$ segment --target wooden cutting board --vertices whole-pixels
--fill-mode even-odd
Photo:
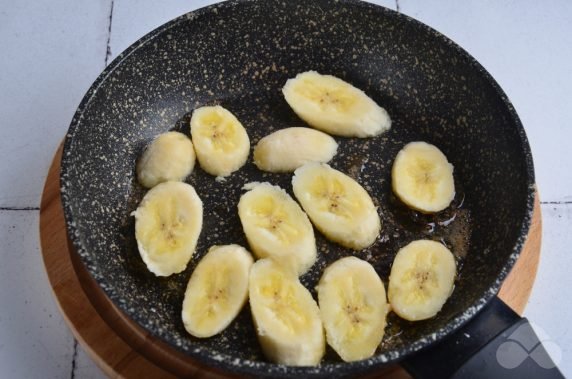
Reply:
[[[40,232],[42,253],[50,284],[60,309],[68,325],[76,338],[100,368],[110,377],[138,378],[142,377],[163,378],[189,377],[198,378],[225,378],[237,376],[212,367],[206,366],[156,339],[129,319],[111,302],[85,269],[67,238],[65,223],[59,189],[59,176],[62,147],[60,146],[50,167],[43,191],[40,213]],[[522,314],[528,300],[536,274],[540,255],[541,235],[541,213],[537,195],[531,228],[527,240],[520,257],[500,290],[499,296],[518,313]],[[394,365],[372,374],[368,377],[409,378],[408,374],[398,365]]]

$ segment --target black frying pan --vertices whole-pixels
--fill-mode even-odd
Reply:
[[[429,358],[434,374],[449,375],[485,342],[477,336],[493,336],[515,322],[522,322],[497,299],[487,308],[519,254],[528,231],[534,201],[534,172],[528,141],[516,113],[499,86],[475,60],[447,38],[415,20],[383,8],[356,1],[233,1],[201,9],[177,18],[142,38],[111,63],[94,83],[79,106],[66,138],[62,162],[61,189],[69,235],[86,267],[108,296],[128,315],[155,336],[199,360],[222,369],[249,375],[325,377],[360,374],[390,362],[406,359],[405,366],[420,376],[427,354],[445,354],[446,360]],[[187,335],[179,317],[186,282],[199,259],[212,244],[238,243],[247,246],[235,208],[246,181],[269,181],[291,191],[291,175],[258,172],[251,157],[245,166],[223,183],[197,168],[186,180],[194,186],[205,204],[204,226],[195,256],[184,273],[161,279],[148,272],[138,254],[134,238],[134,219],[128,215],[135,209],[145,192],[135,179],[135,163],[145,145],[157,134],[172,129],[188,133],[191,110],[205,104],[221,104],[233,112],[244,123],[253,144],[269,133],[280,128],[305,125],[286,104],[280,90],[287,79],[310,69],[337,76],[362,89],[389,112],[394,122],[391,131],[371,139],[337,138],[340,150],[330,165],[356,178],[376,200],[383,223],[382,234],[373,246],[359,253],[328,242],[316,231],[320,259],[302,280],[312,291],[326,265],[341,257],[354,254],[372,263],[386,284],[391,263],[398,249],[412,240],[423,237],[443,241],[457,256],[460,272],[452,295],[436,318],[411,324],[391,314],[385,338],[374,357],[364,361],[344,364],[330,349],[319,367],[286,367],[266,362],[257,343],[248,306],[223,334],[203,341]],[[411,211],[397,201],[390,190],[390,168],[395,155],[407,142],[421,140],[437,145],[454,165],[458,193],[450,209],[430,218]],[[472,340],[457,330],[483,309],[494,318],[498,307],[505,316],[500,324],[470,322],[487,332],[471,332]],[[431,345],[422,355],[412,354]],[[448,337],[449,342],[435,345]]]

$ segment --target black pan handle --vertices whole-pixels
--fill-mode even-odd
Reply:
[[[481,379],[500,378],[505,379],[518,378],[557,379],[564,378],[550,357],[526,318],[522,318],[501,300],[495,296],[473,319],[443,340],[406,358],[401,364],[414,378],[468,378]]]

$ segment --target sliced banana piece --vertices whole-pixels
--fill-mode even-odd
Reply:
[[[381,222],[375,206],[371,198],[364,188],[353,179],[324,163],[309,163],[297,169],[292,179],[293,191],[296,197],[316,227],[329,239],[347,247],[358,250],[368,247],[375,241],[380,232]]]
[[[266,183],[250,183],[244,187],[250,190],[241,196],[238,206],[238,213],[245,234],[252,250],[258,258],[271,257],[298,274],[304,273],[316,262],[316,244],[312,226],[308,218],[297,203],[282,188]]]
[[[140,184],[147,188],[151,188],[159,183],[169,181],[181,181],[192,172],[195,164],[195,152],[191,140],[182,133],[171,131],[162,134],[156,137],[148,146],[143,153],[137,164],[137,177]]]
[[[314,71],[310,71],[299,74],[294,78],[287,81],[282,91],[286,100],[297,115],[313,127],[334,135],[350,137],[367,137],[379,135],[390,128],[391,120],[387,112],[363,92],[350,84],[336,77],[329,75],[322,75]]]
[[[250,306],[259,341],[267,358],[276,363],[295,366],[301,366],[318,365],[325,352],[325,337],[318,306],[310,293],[300,282],[295,274],[288,270],[272,259],[260,259],[252,266],[249,284],[249,294]]]
[[[300,127],[293,127],[279,130],[266,136],[259,141],[255,147],[253,155],[255,165],[261,170],[271,172],[292,172],[297,168],[309,162],[329,162],[336,153],[338,145],[332,137],[320,131],[308,128]]]
[[[393,263],[389,279],[388,296],[392,309],[395,313],[406,320],[415,321],[431,318],[439,312],[452,292],[456,270],[456,264],[453,254],[441,243],[429,240],[418,240],[412,242],[399,250]]]
[[[350,256],[338,260],[326,268],[321,278],[317,288],[320,312],[325,329],[328,343],[340,356],[346,362],[364,359],[372,356],[383,338],[388,307],[384,285],[373,267],[366,261]]]
[[[220,106],[204,106],[194,110],[190,122],[191,134],[197,157],[200,165],[207,173],[217,176],[224,177],[229,175],[243,166],[248,158],[250,147],[250,141],[247,133],[244,127],[232,113],[226,109]]]
[[[410,142],[396,156],[392,169],[392,185],[394,193],[406,204],[412,208],[425,213],[433,213],[441,211],[449,206],[455,195],[455,190],[453,174],[453,167],[447,160],[446,156],[435,146],[424,142]]]
[[[202,202],[192,186],[181,182],[163,182],[152,188],[144,197],[136,210],[132,214],[135,218],[135,233],[139,252],[148,269],[157,276],[166,276],[183,271],[186,267],[195,250],[199,235],[202,228],[203,216],[203,207]]]
[[[221,246],[212,246],[206,255],[202,258],[193,272],[188,283],[182,307],[182,318],[185,328],[191,335],[201,338],[210,337],[223,331],[236,317],[244,305],[248,297],[249,272],[254,260],[246,249],[238,245],[233,244]]]

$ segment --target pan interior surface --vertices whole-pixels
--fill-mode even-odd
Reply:
[[[354,1],[268,1],[231,1],[186,14],[150,33],[121,54],[101,75],[81,103],[66,138],[62,164],[61,187],[68,232],[84,264],[109,297],[137,323],[178,349],[210,364],[245,373],[327,375],[353,373],[400,358],[444,336],[477,312],[496,292],[522,247],[532,212],[534,177],[529,147],[518,117],[497,84],[470,56],[446,38],[422,24],[387,9]],[[209,339],[195,339],[186,333],[179,314],[187,281],[197,263],[211,245],[235,243],[248,247],[235,209],[245,183],[266,180],[291,192],[291,175],[263,173],[254,166],[251,154],[245,166],[224,181],[217,181],[197,166],[186,181],[194,186],[204,204],[204,224],[195,254],[184,272],[163,279],[150,274],[139,257],[134,236],[134,219],[130,215],[145,194],[135,177],[135,164],[147,142],[160,133],[173,129],[189,134],[189,116],[198,106],[219,104],[232,111],[247,129],[252,145],[273,131],[290,126],[305,126],[284,101],[281,90],[287,79],[307,70],[338,76],[364,91],[388,111],[394,124],[387,133],[370,139],[336,138],[340,148],[330,165],[358,180],[372,196],[382,219],[382,234],[370,248],[357,252],[332,244],[316,231],[319,260],[301,280],[312,292],[325,266],[343,256],[354,255],[372,262],[387,287],[390,265],[398,249],[416,238],[440,239],[454,251],[462,265],[453,294],[436,318],[412,324],[391,315],[384,339],[374,358],[354,363],[344,363],[329,349],[320,367],[296,368],[266,363],[258,344],[247,306],[224,333]],[[438,146],[453,165],[458,192],[451,208],[435,217],[424,216],[408,210],[392,196],[390,170],[395,155],[406,143],[421,140]]]

